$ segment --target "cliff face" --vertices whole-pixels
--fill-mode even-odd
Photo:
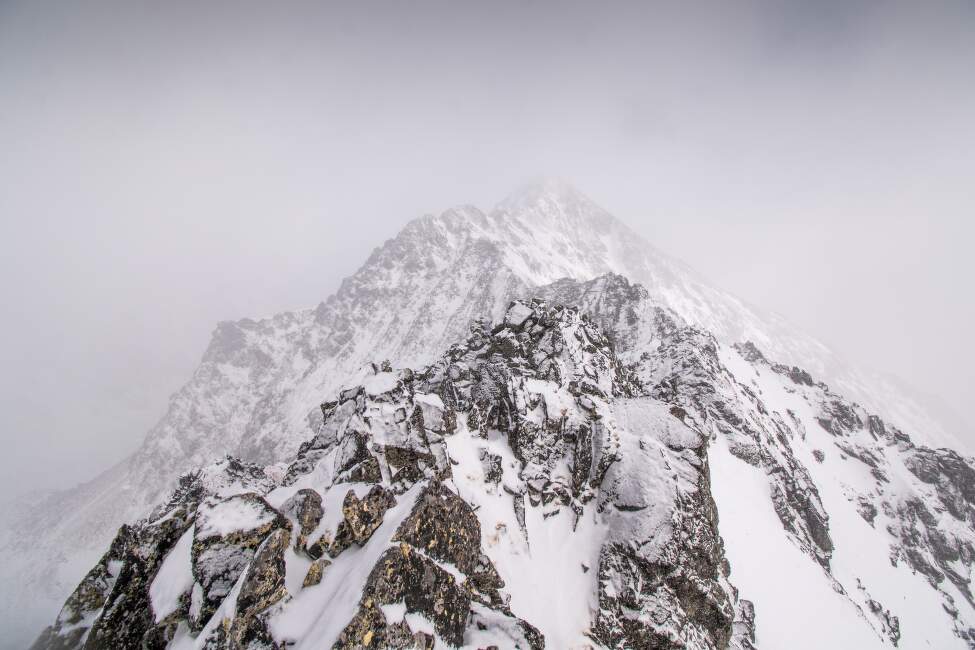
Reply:
[[[689,426],[710,439],[711,488],[717,505],[732,580],[755,605],[757,639],[768,647],[972,647],[975,643],[971,580],[975,543],[975,512],[967,478],[975,465],[972,458],[946,448],[936,448],[845,397],[800,367],[771,362],[753,342],[727,345],[706,331],[687,325],[676,314],[655,302],[646,290],[616,275],[585,282],[560,281],[539,292],[545,299],[575,304],[599,323],[614,342],[617,356],[631,367],[652,396],[671,405]]]

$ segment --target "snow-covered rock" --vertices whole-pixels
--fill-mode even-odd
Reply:
[[[730,584],[710,486],[706,437],[682,422],[668,405],[650,396],[632,372],[620,362],[603,332],[575,309],[517,301],[496,329],[475,325],[469,337],[430,365],[382,382],[387,390],[352,389],[323,406],[324,422],[293,460],[279,483],[252,493],[242,479],[235,490],[213,478],[242,463],[225,463],[191,476],[156,516],[120,533],[124,538],[107,555],[123,576],[138,571],[139,580],[117,584],[70,626],[61,619],[40,638],[35,648],[116,647],[220,648],[504,647],[725,648],[751,635],[749,608]],[[439,416],[428,424],[423,407],[439,404]],[[498,459],[487,472],[482,461],[486,455]]]
[[[548,299],[572,302],[589,312],[615,342],[618,358],[630,364],[650,394],[669,405],[692,428],[709,437],[712,484],[732,580],[754,605],[756,639],[759,646],[802,648],[843,647],[957,648],[974,647],[975,604],[970,593],[975,543],[975,503],[970,485],[975,460],[947,449],[933,449],[836,392],[799,367],[770,362],[755,344],[727,345],[656,304],[644,289],[619,276],[607,276],[585,283],[562,281],[539,292]]]

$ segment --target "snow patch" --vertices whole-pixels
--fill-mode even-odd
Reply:
[[[150,586],[149,592],[155,622],[158,623],[178,608],[180,597],[192,588],[194,580],[192,572],[192,565],[191,554],[195,527],[191,526],[180,538],[177,543],[165,558]]]

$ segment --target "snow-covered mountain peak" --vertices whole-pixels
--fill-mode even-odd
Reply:
[[[458,205],[436,216],[428,215],[413,220],[393,239],[384,246],[398,248],[402,254],[409,253],[415,244],[425,247],[432,241],[459,250],[475,242],[488,243],[497,247],[507,266],[527,285],[541,285],[563,277],[586,279],[611,271],[625,272],[630,266],[625,250],[635,244],[649,250],[649,245],[624,224],[579,191],[562,181],[543,181],[517,190],[487,212],[471,205]],[[654,251],[654,257],[664,259],[662,255]]]
[[[85,485],[26,509],[3,541],[0,580],[29,586],[30,600],[40,608],[54,608],[97,557],[120,524],[136,520],[172,492],[181,473],[230,454],[263,466],[292,457],[302,442],[323,422],[319,402],[334,399],[344,384],[359,382],[362,368],[388,359],[394,367],[423,367],[434,361],[436,354],[468,336],[472,322],[502,320],[512,300],[540,297],[604,318],[616,349],[641,353],[654,351],[665,341],[664,333],[687,327],[707,334],[697,347],[707,357],[717,341],[727,350],[733,344],[752,340],[770,360],[800,368],[912,436],[916,443],[936,447],[946,443],[938,422],[902,392],[843,365],[829,349],[775,317],[765,315],[706,282],[687,267],[653,248],[632,230],[566,183],[548,181],[521,189],[488,211],[467,204],[414,220],[372,252],[361,268],[315,309],[284,313],[265,319],[222,323],[196,371],[131,458]],[[0,626],[40,624],[38,616],[50,621],[51,611],[24,614],[22,597],[0,604]],[[796,526],[795,542],[815,551],[824,563],[830,558],[815,540],[816,527]]]
[[[496,206],[492,213],[493,217],[501,219],[509,215],[517,215],[520,219],[527,215],[533,215],[544,221],[566,224],[593,226],[607,225],[616,219],[581,191],[566,181],[559,179],[545,179],[526,185],[511,193]]]

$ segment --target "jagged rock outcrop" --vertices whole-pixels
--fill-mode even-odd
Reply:
[[[294,546],[296,551],[307,550],[308,538],[315,530],[320,522],[324,513],[322,506],[322,497],[316,490],[305,488],[299,490],[281,506],[280,511],[292,523],[292,527],[296,532]]]
[[[285,585],[286,566],[285,553],[291,539],[290,531],[285,528],[278,528],[267,537],[256,552],[242,580],[236,604],[237,613],[227,633],[229,648],[274,647],[275,641],[267,625],[266,610],[287,596]]]
[[[593,636],[606,647],[653,648],[679,647],[728,648],[735,614],[734,592],[726,583],[724,548],[718,532],[717,512],[710,491],[706,438],[675,422],[661,421],[641,410],[627,414],[634,424],[638,418],[661,429],[663,434],[625,453],[618,464],[614,465],[607,478],[609,485],[600,505],[622,522],[614,528],[613,540],[601,549],[598,569],[600,610]],[[669,538],[661,540],[639,513],[656,505],[645,498],[659,493],[652,487],[668,469],[677,470],[675,503]],[[657,410],[656,417],[667,418]],[[633,483],[643,484],[635,491]]]
[[[652,395],[669,404],[678,418],[712,438],[711,453],[726,451],[739,466],[735,473],[761,472],[763,489],[760,496],[792,542],[822,568],[823,598],[838,598],[851,627],[862,624],[869,631],[856,643],[905,647],[944,646],[975,647],[975,610],[971,606],[972,546],[975,530],[971,523],[971,475],[975,461],[956,452],[918,445],[899,428],[836,393],[804,369],[771,362],[755,343],[727,346],[658,305],[640,287],[619,276],[608,276],[586,283],[565,281],[553,284],[541,294],[548,299],[580,305],[610,335],[620,360],[631,364],[638,379]],[[772,593],[747,593],[758,602],[750,614],[761,632],[765,615],[811,622],[804,633],[811,639],[819,638],[815,623]],[[765,554],[742,548],[730,555],[732,577],[767,571]],[[741,490],[737,477],[724,477],[714,493],[730,505]],[[844,546],[838,546],[833,518],[839,513]],[[781,643],[791,643],[797,630],[781,628]],[[751,505],[735,512],[737,517],[759,512]],[[928,581],[935,589],[926,589],[916,576]]]
[[[262,497],[252,493],[244,493],[221,500],[207,499],[198,508],[196,513],[192,552],[192,569],[195,582],[190,615],[190,628],[200,630],[228,595],[245,570],[252,565],[258,548],[275,530],[284,529],[290,538],[290,522],[266,502]]]
[[[58,650],[81,647],[90,628],[80,624],[101,612],[118,579],[126,553],[133,543],[133,531],[129,526],[122,526],[105,555],[88,573],[65,603],[54,625],[44,631],[31,648],[39,650],[45,648]]]
[[[343,518],[337,529],[335,537],[329,549],[331,556],[336,557],[353,543],[362,546],[382,523],[385,512],[396,503],[395,497],[388,491],[381,486],[376,485],[361,499],[357,498],[354,491],[348,491],[342,505]]]
[[[421,551],[432,558],[455,566],[467,577],[473,596],[486,599],[488,604],[495,605],[501,604],[500,590],[504,584],[490,560],[480,549],[481,529],[477,517],[469,505],[455,493],[438,481],[432,481],[418,498],[410,515],[400,526],[393,539],[406,544]]]

